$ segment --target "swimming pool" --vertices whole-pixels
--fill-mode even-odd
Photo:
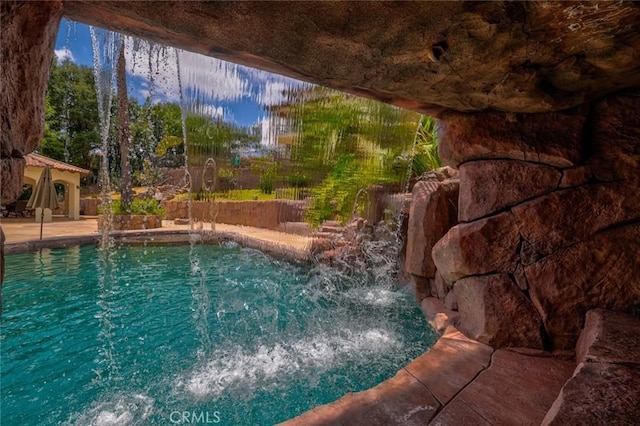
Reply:
[[[276,260],[262,253],[229,243],[221,245],[188,246],[124,247],[104,253],[91,246],[43,250],[39,252],[7,256],[1,338],[2,400],[0,423],[30,425],[188,424],[265,425],[284,421],[315,406],[335,400],[348,392],[364,390],[394,375],[398,369],[426,350],[436,340],[411,295],[355,274],[348,277],[330,269]]]

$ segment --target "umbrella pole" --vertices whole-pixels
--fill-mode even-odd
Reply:
[[[44,212],[44,208],[41,208],[41,218],[40,235],[40,240],[42,240],[43,234],[43,226]]]

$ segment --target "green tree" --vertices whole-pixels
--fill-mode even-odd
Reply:
[[[374,184],[389,183],[402,184],[407,176],[408,161],[403,168],[399,168],[397,158],[405,156],[410,159],[419,119],[419,114],[367,99],[359,98],[320,87],[305,90],[296,92],[288,97],[295,101],[284,108],[291,119],[291,128],[295,130],[294,143],[291,149],[291,181],[297,181],[302,176],[308,181],[322,182],[313,189],[313,200],[308,217],[311,223],[318,224],[327,219],[349,220],[358,192]]]
[[[90,170],[92,165],[90,154],[91,150],[100,146],[98,109],[93,72],[89,67],[77,65],[66,59],[61,64],[53,63],[51,69],[46,101],[46,125],[47,129],[41,147],[43,153],[61,161],[67,161],[73,164]]]

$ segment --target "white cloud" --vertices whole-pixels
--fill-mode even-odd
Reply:
[[[68,59],[72,62],[75,62],[75,60],[72,53],[68,48],[64,47],[60,49],[55,49],[54,52],[57,58],[58,63],[60,63],[67,59]]]
[[[129,73],[143,80],[141,95],[150,95],[154,103],[160,101],[179,102],[181,98],[179,88],[182,87],[182,99],[190,110],[205,111],[211,118],[224,117],[225,121],[233,120],[233,111],[217,106],[224,102],[249,100],[262,105],[273,105],[286,100],[282,93],[288,88],[308,84],[290,78],[220,60],[215,58],[163,46],[130,37],[125,37],[125,56]]]

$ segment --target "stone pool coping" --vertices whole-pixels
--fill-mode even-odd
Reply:
[[[442,335],[430,350],[403,368],[393,377],[370,389],[356,393],[349,393],[337,401],[317,407],[281,424],[288,426],[343,425],[365,426],[411,425],[529,425],[560,426],[577,424],[592,425],[634,425],[640,405],[640,319],[629,314],[598,309],[587,312],[585,326],[577,346],[577,355],[570,351],[553,353],[523,348],[494,349],[465,336],[453,326],[446,326]],[[443,325],[442,316],[447,312],[439,312],[430,306],[429,310],[422,309],[431,324]]]
[[[609,333],[612,328],[619,329],[622,321],[617,315],[611,320],[606,311],[589,315],[580,353],[578,369],[571,353],[556,354],[515,348],[497,350],[466,337],[453,326],[455,319],[425,298],[420,305],[426,318],[442,335],[430,350],[403,368],[393,377],[368,390],[348,394],[336,401],[317,407],[283,423],[288,426],[307,425],[440,425],[567,424],[598,419],[605,413],[610,424],[623,424],[628,406],[623,404],[613,412],[606,401],[588,400],[588,405],[575,408],[582,392],[588,392],[596,367],[624,377],[628,383],[623,392],[626,399],[635,392],[632,401],[640,401],[640,353],[620,355],[613,360],[607,358],[602,361],[591,347],[607,347],[605,354],[610,354],[620,333]],[[211,231],[211,224],[205,224],[194,234],[189,234],[189,225],[177,225],[165,220],[161,229],[141,231],[119,231],[112,234],[117,240],[130,244],[187,244],[195,237],[199,243],[228,240],[278,256],[305,261],[309,260],[311,238],[256,228],[219,224]],[[0,224],[6,234],[5,254],[33,251],[38,249],[97,243],[99,237],[96,218],[84,218],[80,221],[58,220],[44,225],[44,239],[39,241],[39,225],[30,220],[2,220]],[[624,348],[640,346],[640,321],[623,317],[628,330],[624,336]],[[616,381],[606,381],[597,386],[610,385],[607,389],[616,401],[625,400],[614,386]],[[597,410],[608,405],[608,411]]]
[[[264,229],[237,225],[215,224],[213,231],[210,223],[203,224],[191,233],[189,225],[177,225],[172,221],[164,220],[162,228],[132,231],[115,231],[110,234],[116,241],[131,244],[187,244],[194,240],[198,242],[234,241],[245,247],[257,249],[275,256],[300,261],[309,261],[312,238]],[[23,253],[44,248],[54,248],[97,243],[100,237],[97,226],[97,218],[86,217],[78,221],[60,219],[44,225],[43,239],[39,240],[39,225],[31,219],[5,219],[0,222],[6,236],[4,247],[5,254]]]

